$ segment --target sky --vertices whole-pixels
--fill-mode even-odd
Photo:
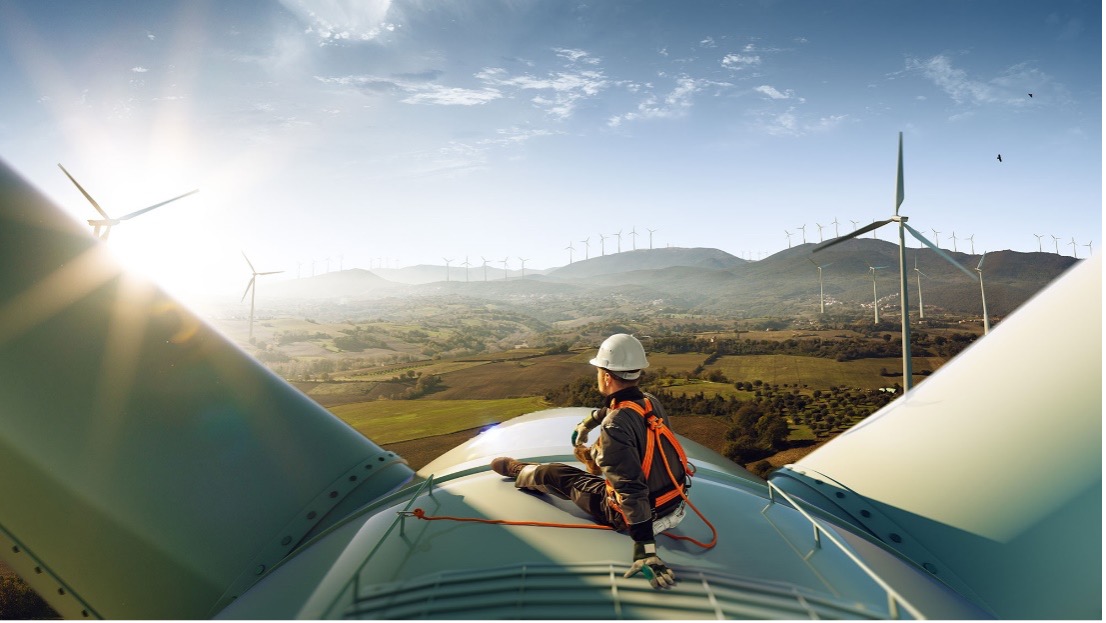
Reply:
[[[981,253],[988,250],[1049,251],[1081,257],[1102,247],[1102,8],[1099,0],[761,0],[757,1],[387,0],[81,0],[3,0],[0,7],[0,156],[81,223],[97,214],[58,166],[59,162],[113,218],[199,188],[199,192],[121,223],[107,243],[128,266],[145,272],[182,298],[229,294],[238,299],[251,274],[244,252],[258,271],[284,271],[265,279],[288,279],[342,269],[468,264],[531,270],[636,248],[710,247],[753,261],[801,243],[825,240],[894,214],[897,137],[903,134],[905,199],[899,212],[942,248]],[[891,241],[894,228],[884,227],[876,235]]]

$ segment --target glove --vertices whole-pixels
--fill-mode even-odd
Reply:
[[[573,446],[586,445],[589,432],[602,421],[606,414],[607,409],[605,407],[597,410],[593,410],[591,414],[577,425],[571,435],[571,443]]]
[[[656,546],[654,541],[634,542],[634,561],[630,569],[624,574],[624,578],[629,578],[640,572],[648,579],[654,588],[669,588],[675,585],[675,574],[656,554]]]

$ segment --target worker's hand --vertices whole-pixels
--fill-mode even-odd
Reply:
[[[606,414],[607,409],[605,407],[600,409],[591,411],[591,414],[577,425],[571,435],[571,445],[575,446],[580,445],[586,445],[589,432],[602,421]]]
[[[634,561],[630,569],[624,574],[624,578],[629,578],[640,572],[648,579],[654,588],[670,588],[675,585],[675,574],[656,554],[656,546],[654,541],[634,542]]]

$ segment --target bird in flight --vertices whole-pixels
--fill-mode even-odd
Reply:
[[[998,154],[997,156],[997,160],[1000,162],[1002,162],[1002,158],[1001,154]]]
[[[1033,97],[1033,93],[1028,93],[1028,95],[1031,99]]]

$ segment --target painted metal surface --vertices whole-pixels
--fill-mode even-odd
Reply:
[[[1002,618],[1101,618],[1101,480],[1102,476],[1101,253],[1077,265],[914,390],[772,478],[778,485],[865,529]]]

